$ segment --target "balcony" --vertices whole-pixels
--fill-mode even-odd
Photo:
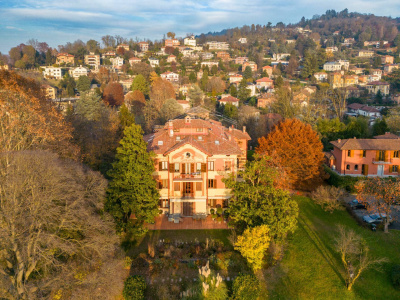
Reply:
[[[176,182],[202,182],[203,178],[202,177],[201,172],[197,172],[195,173],[185,174],[181,174],[174,176],[173,181]]]
[[[379,160],[378,160],[375,158],[373,158],[372,161],[373,164],[391,164],[393,163],[393,159],[392,158],[384,159],[379,158]]]

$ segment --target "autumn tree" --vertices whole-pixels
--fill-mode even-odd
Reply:
[[[226,87],[225,82],[219,77],[212,77],[207,83],[206,88],[207,92],[211,92],[214,96],[217,94],[223,93],[225,91]]]
[[[145,232],[144,222],[154,222],[154,218],[159,212],[158,207],[159,193],[156,186],[156,182],[153,177],[154,167],[153,154],[147,151],[147,145],[143,139],[143,132],[139,125],[134,124],[125,129],[123,137],[117,150],[116,159],[109,173],[111,179],[107,193],[106,208],[114,218],[119,232],[129,232],[133,231],[139,234]]]
[[[368,210],[374,213],[378,213],[384,221],[384,232],[388,234],[388,228],[390,220],[391,213],[393,212],[393,206],[400,201],[400,181],[398,178],[394,179],[390,179],[386,180],[379,177],[373,177],[373,178],[360,182],[355,186],[357,191],[357,198],[359,202],[363,202],[368,203]],[[390,165],[389,168],[393,168]]]
[[[114,299],[122,290],[123,276],[120,271],[122,264],[119,258],[119,241],[115,233],[115,226],[110,215],[103,211],[106,181],[100,174],[68,159],[60,159],[56,154],[43,150],[31,151],[27,150],[0,155],[0,221],[2,225],[0,232],[0,248],[2,249],[0,259],[0,289],[2,298],[11,299],[47,299],[62,295],[68,298],[92,297],[106,299]]]
[[[346,230],[343,226],[339,226],[339,233],[335,240],[335,247],[340,256],[343,265],[347,290],[351,290],[355,282],[365,270],[372,269],[379,270],[379,266],[383,263],[389,261],[385,258],[372,258],[369,253],[369,249],[366,242],[352,230]]]
[[[132,92],[128,92],[125,96],[125,100],[124,101],[127,106],[134,112],[137,114],[141,114],[146,102],[145,98],[142,92],[138,90],[136,90]]]
[[[116,82],[110,82],[105,88],[103,94],[103,100],[107,105],[114,106],[119,106],[123,104],[124,102],[124,94],[122,85]]]
[[[259,145],[256,149],[256,152],[262,155],[276,155],[287,173],[290,184],[292,188],[309,190],[321,183],[325,175],[322,167],[324,159],[324,155],[322,151],[323,146],[317,134],[310,125],[304,123],[296,119],[288,119],[276,125],[268,135],[259,139]]]
[[[298,209],[297,203],[290,196],[288,192],[281,188],[286,186],[286,179],[285,172],[276,160],[265,156],[256,156],[254,161],[248,164],[245,170],[239,172],[238,176],[244,179],[238,182],[233,178],[224,179],[226,186],[232,190],[233,197],[230,201],[229,213],[232,221],[239,232],[243,232],[247,227],[254,227],[262,225],[268,225],[271,239],[277,243],[281,243],[290,232],[294,232],[297,223]]]
[[[147,80],[149,80],[149,77],[152,71],[152,67],[149,64],[142,62],[138,63],[135,63],[131,68],[133,75],[141,75]]]
[[[260,270],[262,267],[265,255],[270,243],[271,238],[270,235],[270,231],[268,225],[261,225],[251,228],[247,228],[242,235],[238,236],[237,240],[234,246],[235,250],[239,251],[241,254],[247,261],[254,271]]]
[[[72,145],[72,133],[73,129],[66,121],[53,102],[47,100],[39,84],[33,80],[25,78],[12,72],[4,71],[0,71],[0,88],[2,91],[0,94],[0,152],[7,152],[31,149],[50,149],[59,153],[64,156],[77,157],[78,153],[78,148]]]
[[[168,81],[164,80],[160,78],[156,78],[158,79],[155,79],[151,86],[150,97],[150,99],[154,101],[155,106],[158,111],[160,111],[161,107],[163,106],[167,99],[176,99],[175,90],[172,84]]]
[[[326,211],[332,213],[336,210],[343,209],[343,201],[346,194],[345,190],[337,187],[331,186],[326,186],[322,185],[312,192],[311,197],[314,201],[316,203],[322,207]]]

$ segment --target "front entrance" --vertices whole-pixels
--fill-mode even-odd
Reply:
[[[194,203],[192,202],[186,202],[182,203],[182,212],[183,216],[193,216],[194,212]]]
[[[384,165],[378,165],[377,174],[379,176],[383,176],[384,174]]]

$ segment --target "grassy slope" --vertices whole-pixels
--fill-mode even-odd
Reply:
[[[272,275],[266,275],[266,279],[269,283],[270,298],[275,299],[400,299],[400,292],[393,289],[390,279],[390,273],[392,265],[400,262],[400,232],[392,230],[388,235],[381,232],[373,232],[358,225],[352,217],[345,211],[339,211],[331,214],[323,211],[309,199],[304,197],[297,197],[300,208],[299,226],[294,235],[290,238],[289,247],[281,263]],[[371,256],[386,257],[391,261],[382,266],[382,273],[374,270],[369,270],[362,274],[353,287],[353,291],[349,292],[345,288],[339,256],[335,252],[333,248],[336,227],[341,223],[348,228],[352,228],[366,240],[370,248]]]

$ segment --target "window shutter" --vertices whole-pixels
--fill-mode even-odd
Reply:
[[[378,161],[379,161],[379,151],[376,151],[376,155],[375,160]]]
[[[182,164],[182,173],[185,174],[186,173],[185,170],[185,164]]]
[[[389,173],[392,173],[393,171],[393,166],[389,166]]]
[[[190,163],[191,169],[191,173],[194,173],[195,171],[195,165],[193,162],[191,165]]]
[[[388,162],[389,160],[389,151],[385,151],[385,162]]]
[[[214,188],[217,188],[217,179],[215,179],[214,182]]]
[[[368,174],[368,167],[370,166],[366,165],[365,166],[365,174],[363,175],[367,176]]]
[[[163,170],[162,169],[162,162],[159,162],[159,171]]]
[[[360,150],[360,157],[363,157],[363,150]]]
[[[174,164],[169,164],[169,171],[170,173],[174,173],[175,169],[174,168]]]
[[[201,172],[207,172],[207,164],[206,163],[202,163],[201,166]]]
[[[354,150],[350,150],[350,157],[353,157],[354,155]]]

